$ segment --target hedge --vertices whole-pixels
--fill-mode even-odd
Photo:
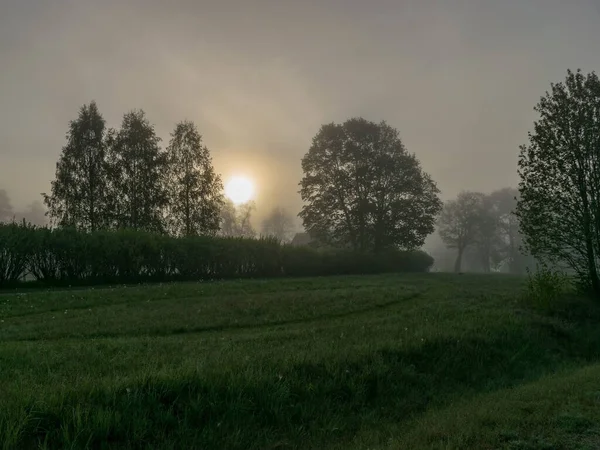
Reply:
[[[70,229],[54,229],[34,227],[23,224],[0,224],[0,288],[16,285],[26,279],[34,280],[43,285],[77,285],[133,283],[167,281],[189,281],[234,278],[296,276],[315,276],[393,272],[425,272],[433,265],[433,258],[422,251],[390,251],[376,255],[354,253],[349,251],[322,251],[312,248],[281,245],[274,239],[227,238],[204,236],[179,238],[129,230],[86,233]]]

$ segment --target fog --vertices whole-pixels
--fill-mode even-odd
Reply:
[[[461,189],[488,191],[517,184],[516,165],[518,146],[523,143],[535,117],[532,108],[551,82],[562,80],[567,69],[599,70],[600,4],[597,0],[405,0],[314,0],[293,2],[277,0],[164,1],[154,0],[105,1],[77,0],[0,0],[0,189],[5,189],[15,210],[24,210],[49,189],[68,125],[81,105],[95,99],[109,126],[118,126],[123,113],[133,108],[143,108],[165,142],[176,121],[188,118],[197,124],[213,156],[216,169],[225,178],[241,172],[254,179],[257,185],[257,220],[275,206],[283,206],[295,214],[302,207],[297,185],[301,177],[300,160],[321,124],[360,115],[375,122],[384,119],[399,130],[408,150],[415,153],[442,190],[442,200],[454,197]]]

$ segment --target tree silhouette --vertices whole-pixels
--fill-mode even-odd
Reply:
[[[92,231],[105,227],[108,220],[107,192],[106,177],[106,131],[105,122],[98,110],[97,104],[93,101],[88,105],[84,105],[80,109],[78,118],[70,122],[67,134],[67,144],[63,147],[61,155],[56,165],[56,177],[51,186],[51,195],[42,194],[52,222],[59,226],[73,226],[81,230]]]
[[[426,236],[434,231],[435,219],[441,208],[437,187],[428,174],[424,172],[415,156],[408,153],[400,140],[398,132],[384,122],[378,124],[356,117],[340,125],[332,123],[323,126],[314,138],[311,147],[302,160],[303,177],[300,183],[300,193],[305,205],[300,213],[305,229],[322,242],[339,247],[348,247],[360,251],[379,251],[389,248],[415,248],[422,245]]]
[[[177,124],[171,136],[171,140],[167,149],[167,189],[169,197],[169,222],[171,231],[176,235],[186,235],[215,234],[219,229],[220,211],[224,201],[222,192],[223,186],[220,177],[215,173],[209,151],[202,143],[202,138],[194,124],[188,120]]]
[[[520,197],[517,206],[517,213],[525,239],[526,248],[537,258],[544,262],[567,265],[579,275],[580,282],[600,297],[600,281],[598,271],[600,256],[600,80],[594,72],[585,75],[579,70],[575,72],[568,71],[565,81],[550,85],[552,90],[544,95],[535,108],[540,117],[534,124],[534,131],[529,134],[529,143],[520,147],[518,170],[521,180],[519,186]]]
[[[165,232],[165,208],[168,200],[165,185],[165,176],[167,169],[167,159],[165,153],[159,147],[160,138],[156,136],[154,128],[150,123],[142,110],[134,110],[124,115],[120,131],[110,136],[109,157],[110,203],[112,207],[115,227],[158,232]]]
[[[255,237],[256,233],[251,223],[251,217],[256,205],[251,201],[237,206],[230,200],[226,200],[223,205],[220,216],[220,228],[219,235],[227,237],[244,237],[248,238]]]
[[[463,191],[458,195],[457,199],[448,201],[444,206],[438,222],[439,228],[439,233],[443,241],[448,247],[457,249],[457,255],[454,269],[456,273],[461,271],[463,255],[467,247],[476,243],[478,236],[485,195],[478,192]]]

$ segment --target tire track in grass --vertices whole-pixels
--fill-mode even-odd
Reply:
[[[406,296],[367,307],[351,311],[297,319],[291,319],[259,323],[251,324],[228,324],[183,328],[179,328],[168,330],[157,330],[151,333],[95,333],[82,336],[61,336],[37,338],[30,338],[10,339],[2,340],[3,343],[16,342],[30,342],[49,341],[72,340],[107,339],[123,337],[139,337],[143,336],[154,337],[163,337],[190,334],[210,333],[228,331],[249,330],[264,329],[288,325],[316,323],[336,319],[358,316],[378,310],[390,308],[421,297],[429,289],[413,293]]]
[[[258,295],[262,296],[270,294],[277,294],[293,292],[300,290],[307,292],[323,291],[324,290],[329,292],[352,288],[363,290],[385,286],[385,284],[372,283],[363,285],[351,285],[304,287],[299,286],[282,289],[263,291],[241,291],[237,290],[221,292],[197,293],[194,295],[170,296],[166,298],[160,297],[156,297],[150,300],[151,302],[174,301],[202,299],[210,300],[225,295],[232,298],[239,297],[246,297],[254,295]],[[128,300],[99,302],[91,299],[87,300],[82,300],[82,303],[73,305],[63,303],[58,306],[47,309],[30,312],[28,311],[20,313],[3,315],[0,308],[0,318],[6,319],[11,318],[33,317],[48,313],[57,312],[67,309],[74,311],[86,309],[93,307],[97,308],[127,305],[133,305],[143,303],[149,301],[145,296],[135,300]],[[78,289],[73,291],[63,291],[66,293],[79,291]],[[151,289],[151,286],[144,286],[144,288]],[[0,300],[5,294],[0,294]],[[127,289],[127,287],[117,288],[118,289]],[[411,286],[410,283],[402,286]],[[16,296],[18,294],[7,294]],[[103,290],[109,290],[109,287]]]

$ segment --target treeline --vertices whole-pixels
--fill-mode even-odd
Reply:
[[[45,286],[54,286],[176,281],[191,281],[236,278],[357,274],[412,271],[417,272],[428,271],[434,260],[422,251],[388,251],[375,255],[362,254],[347,250],[319,251],[312,248],[283,245],[275,238],[252,239],[205,236],[172,237],[167,235],[136,230],[104,230],[88,232],[67,228],[51,228],[12,223],[0,225],[0,288],[10,287],[27,278]]]
[[[220,229],[220,212],[224,201],[220,176],[215,173],[208,149],[203,145],[200,133],[192,122],[184,121],[176,124],[165,151],[160,146],[161,141],[142,109],[125,113],[119,130],[108,128],[94,101],[80,109],[78,118],[70,122],[65,145],[56,166],[56,177],[52,182],[50,194],[43,194],[52,225],[56,227],[68,227],[83,231],[127,229],[170,234],[177,236],[213,235]]]

